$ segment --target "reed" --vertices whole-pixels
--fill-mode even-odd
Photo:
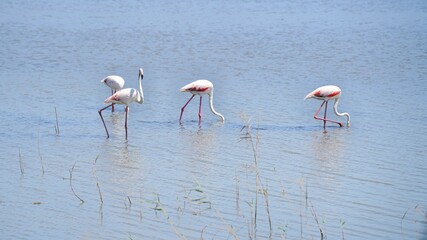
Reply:
[[[104,216],[103,211],[103,206],[102,203],[99,207],[100,221],[102,226],[103,222],[104,217],[103,219]]]
[[[231,224],[227,223],[223,215],[219,209],[217,209],[208,196],[202,188],[200,184],[196,182],[196,187],[189,191],[191,192],[195,192],[201,195],[196,197],[198,198],[194,198],[186,197],[193,203],[195,203],[200,205],[205,204],[209,205],[206,209],[213,209],[216,215],[227,228],[228,232],[235,240],[239,239],[235,231],[235,230]]]
[[[426,223],[427,221],[427,212],[420,204],[416,204],[414,207],[410,207],[406,210],[401,218],[401,232],[402,236],[405,236],[403,225],[404,220],[408,218],[411,218],[411,216],[408,216],[408,214],[412,215],[412,217],[411,222],[415,223],[413,224]],[[423,239],[425,238],[422,238],[426,236],[426,232],[424,228],[424,232],[420,234],[418,230],[416,231],[419,236],[424,236],[416,239]],[[423,219],[419,219],[420,217],[421,215]]]
[[[38,146],[38,153],[40,161],[42,171],[42,175],[44,175],[45,172],[44,167],[43,159],[41,154],[40,145],[40,139],[38,134],[37,148]]]
[[[128,238],[129,240],[133,240],[131,233],[128,233]]]
[[[325,236],[323,231],[320,225],[316,212],[314,208],[314,206],[311,201],[310,199],[309,201],[311,208],[311,212],[316,223],[319,231],[320,233],[320,238],[321,240],[325,239]]]
[[[207,227],[207,225],[201,230],[200,239],[203,240],[204,239],[203,236],[204,231]]]
[[[269,203],[268,198],[268,188],[267,188],[263,190],[263,192],[265,203],[266,210],[268,218],[269,228],[269,239],[273,238],[272,237],[272,223],[271,219]]]
[[[103,196],[100,188],[99,181],[96,170],[96,164],[99,157],[99,155],[98,154],[94,161],[94,168],[93,172],[96,179],[96,183],[98,191],[100,201],[99,210],[101,225],[103,222],[103,216],[104,218],[103,211]]]
[[[308,194],[308,186],[306,182],[305,183],[305,197],[304,195],[305,201],[305,205],[306,207],[310,207],[311,214],[317,226],[318,230],[320,234],[320,240],[326,239],[326,236],[322,228],[315,209],[313,204]],[[301,238],[303,238],[302,231],[302,215],[300,211],[301,223]],[[302,181],[300,186],[300,188],[303,183],[304,185],[304,181]]]
[[[340,218],[340,225],[342,236],[342,240],[346,239],[344,237],[344,227],[345,221],[344,220]]]
[[[96,165],[97,161],[99,158],[99,154],[98,154],[95,159],[94,161],[94,165]]]
[[[300,204],[299,214],[300,220],[300,238],[303,239],[303,216],[302,212],[303,206],[303,201],[301,201]],[[303,192],[304,179],[302,178],[299,184],[300,191]],[[305,206],[307,206],[307,191],[306,189],[304,193],[305,202]],[[307,187],[305,188],[307,189]]]
[[[278,228],[281,232],[281,239],[286,239],[287,234],[288,230],[288,224],[286,224],[283,226],[278,227]]]
[[[157,212],[161,212],[166,219],[169,224],[174,232],[178,237],[178,238],[182,240],[186,240],[187,238],[181,233],[180,233],[178,229],[172,221],[167,213],[165,209],[160,201],[160,198],[158,194],[156,192],[155,195],[155,207],[151,208],[156,212],[157,215]]]
[[[73,187],[72,182],[72,176],[76,163],[76,161],[73,166],[69,171],[70,177],[69,176],[69,181],[70,187],[75,197],[79,199],[81,202],[82,203],[86,202],[76,194]]]
[[[212,209],[212,203],[208,197],[203,190],[199,183],[196,182],[196,186],[189,190],[187,192],[184,198],[187,202],[198,207],[198,209],[196,210],[191,209],[192,214],[194,215],[198,215],[203,212]],[[184,208],[186,206],[184,201]]]
[[[142,222],[143,217],[142,202],[143,204],[142,194],[141,190],[139,196],[139,201],[140,205],[139,205],[140,207],[139,212],[140,222]]]
[[[55,132],[58,137],[60,132],[59,125],[58,116],[57,112],[57,108],[55,106],[55,117],[56,119]]]
[[[24,174],[24,166],[21,153],[21,149],[19,147],[19,161],[21,176]]]
[[[265,188],[261,178],[258,163],[260,135],[259,134],[259,126],[257,129],[255,137],[253,136],[252,131],[252,127],[249,119],[245,121],[244,125],[241,130],[241,133],[244,129],[245,132],[241,139],[246,139],[250,141],[251,145],[254,164],[256,182],[255,187],[255,201],[254,206],[253,217],[252,234],[254,239],[257,239],[257,226],[259,193],[261,192],[264,198],[264,202],[266,210],[268,220],[269,228],[269,239],[273,238],[272,237],[272,224],[268,198],[268,188]]]
[[[239,186],[240,180],[237,174],[237,172],[235,173],[236,177],[235,175],[236,187],[236,207],[238,214],[240,210],[240,188]]]
[[[94,160],[94,165],[93,172],[94,176],[96,179],[96,183],[98,191],[100,202],[101,207],[103,203],[103,198],[101,190],[99,185],[99,181],[96,170],[96,164],[99,157],[99,153]]]
[[[98,180],[98,177],[97,179],[97,183],[96,183],[99,195],[100,201],[100,205],[104,204],[103,203],[103,199],[102,192],[101,192]]]
[[[126,200],[128,201],[125,201],[125,207],[126,209],[130,209],[132,205],[132,200],[131,202],[130,196],[126,196]],[[127,205],[128,202],[129,205]]]

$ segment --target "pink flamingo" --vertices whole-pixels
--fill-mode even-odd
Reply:
[[[192,95],[185,105],[181,108],[181,112],[179,121],[181,125],[181,121],[182,117],[185,108],[194,97],[196,95],[200,95],[199,112],[198,114],[199,118],[199,123],[201,122],[202,114],[201,115],[202,101],[202,96],[206,93],[209,97],[209,102],[212,113],[220,117],[223,123],[225,119],[224,116],[214,110],[213,105],[213,89],[214,89],[213,85],[210,81],[206,80],[197,80],[193,82],[186,85],[179,90],[182,92],[190,92]]]
[[[122,77],[114,75],[110,75],[101,80],[101,82],[111,88],[111,94],[113,94],[118,91],[122,89],[125,83],[124,79]],[[112,112],[114,112],[114,103],[113,103],[108,106],[100,110],[102,111],[107,108],[111,106],[112,108]]]
[[[324,123],[324,127],[326,127],[326,121],[332,122],[338,124],[341,128],[344,125],[340,122],[335,121],[327,119],[326,120],[326,116],[328,101],[335,98],[335,102],[333,107],[334,111],[337,116],[346,116],[347,118],[347,127],[351,126],[350,125],[350,116],[347,112],[341,113],[338,112],[337,108],[341,94],[341,90],[339,87],[331,85],[326,85],[328,86],[323,86],[316,89],[307,95],[304,99],[315,98],[313,99],[323,100],[323,102],[315,113],[314,118],[318,120],[323,120]],[[325,106],[324,117],[322,118],[317,116],[320,110],[323,106],[324,104]]]
[[[118,91],[104,101],[104,103],[109,103],[122,104],[126,105],[125,110],[126,114],[125,121],[126,140],[128,135],[127,126],[127,121],[129,109],[129,104],[133,102],[136,102],[142,104],[144,101],[143,91],[142,86],[143,70],[141,67],[139,70],[138,82],[139,80],[139,91],[136,89],[132,88],[128,88],[122,89]],[[101,113],[102,109],[98,112],[101,117],[105,129],[107,134],[107,138],[109,138],[109,134],[103,118]]]

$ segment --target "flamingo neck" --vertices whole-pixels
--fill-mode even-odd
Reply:
[[[347,127],[351,126],[350,125],[350,117],[349,113],[345,112],[343,113],[339,113],[337,109],[338,103],[339,103],[339,99],[338,97],[335,101],[333,108],[336,115],[341,116],[346,116],[347,118]]]
[[[144,98],[142,85],[142,81],[143,75],[139,74],[138,80],[139,82],[139,97],[137,101],[138,103],[142,104],[144,102]]]
[[[213,106],[213,93],[212,91],[209,95],[209,100],[210,108],[213,114],[214,114],[220,117],[223,123],[225,120],[225,119],[223,115],[215,111],[214,107]]]

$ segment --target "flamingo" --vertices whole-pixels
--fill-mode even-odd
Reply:
[[[124,79],[120,76],[112,75],[110,75],[101,80],[101,82],[111,88],[111,94],[113,94],[118,91],[122,89],[125,83]],[[112,108],[112,112],[114,112],[114,103],[111,104],[103,109],[101,110],[103,110],[111,106]]]
[[[139,91],[136,89],[132,88],[128,88],[122,89],[118,91],[111,96],[106,99],[105,99],[104,103],[109,103],[122,104],[126,105],[125,110],[126,114],[125,121],[126,140],[128,135],[127,128],[127,121],[129,108],[129,104],[133,102],[136,102],[142,104],[144,101],[143,91],[142,86],[143,70],[141,67],[139,70],[138,82],[139,80]],[[103,118],[101,112],[104,109],[98,110],[107,134],[107,138],[109,138],[109,134]]]
[[[341,90],[339,87],[332,85],[326,85],[328,86],[323,86],[316,89],[308,94],[304,99],[315,98],[313,99],[323,100],[323,102],[315,113],[314,118],[318,120],[323,120],[324,124],[324,127],[326,127],[326,121],[332,122],[338,124],[341,128],[344,125],[340,122],[335,121],[327,119],[326,120],[326,116],[328,101],[334,98],[335,102],[333,108],[336,115],[339,116],[346,116],[347,118],[347,127],[351,126],[350,125],[350,117],[349,113],[343,112],[345,113],[339,113],[337,109],[338,104],[341,96]],[[320,110],[323,106],[324,104],[325,106],[324,117],[322,118],[317,116]]]
[[[202,116],[201,114],[202,98],[204,94],[207,94],[209,97],[210,108],[213,114],[218,115],[221,119],[223,123],[225,119],[223,115],[215,111],[213,107],[213,89],[214,89],[213,85],[210,81],[206,80],[197,80],[193,82],[186,85],[179,90],[182,92],[189,92],[193,95],[191,97],[181,109],[181,112],[179,121],[181,125],[181,121],[182,117],[185,108],[194,97],[195,95],[199,95],[200,97],[199,111],[198,115],[199,117],[199,124],[201,121]]]

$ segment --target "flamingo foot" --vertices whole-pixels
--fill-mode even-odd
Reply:
[[[324,129],[326,126],[326,122],[336,123],[337,124],[341,127],[345,126],[340,122],[335,121],[328,119],[321,118],[317,116],[314,116],[315,119],[318,120],[324,121]]]

